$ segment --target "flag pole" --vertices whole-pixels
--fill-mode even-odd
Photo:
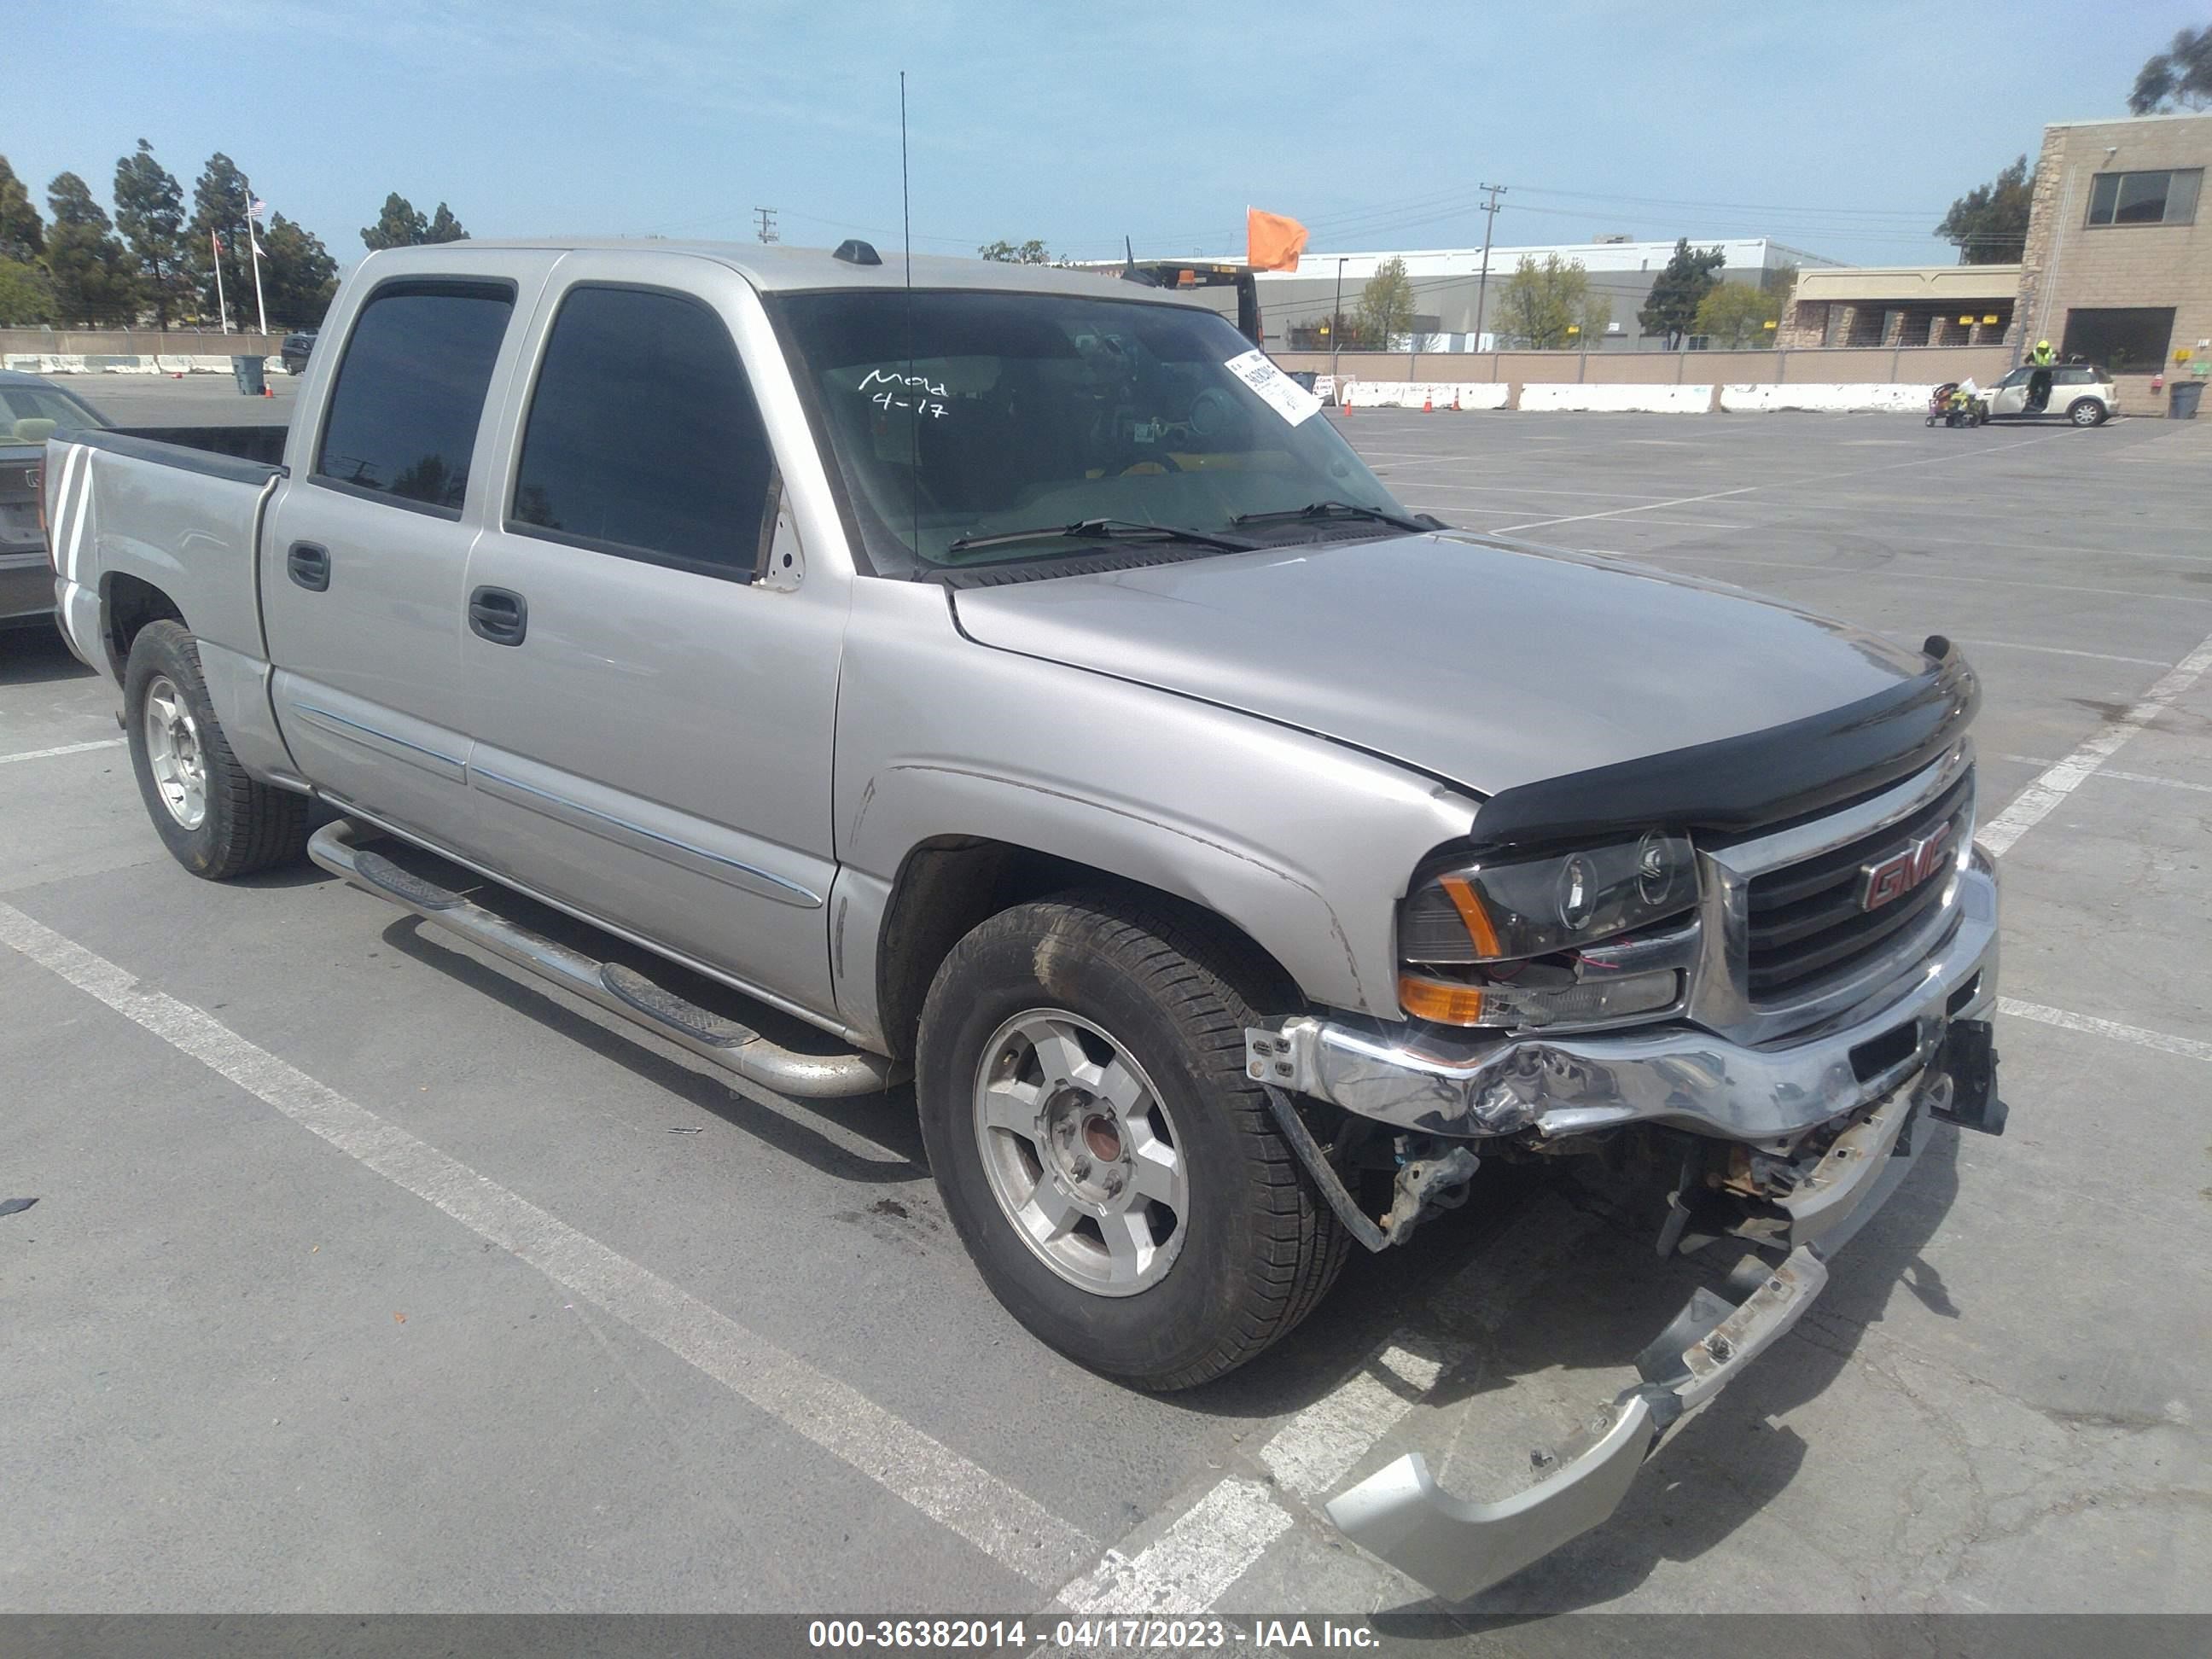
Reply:
[[[258,210],[262,205],[252,195],[248,183],[247,192],[249,202],[248,235],[252,269],[259,332],[265,337],[268,331],[259,269],[259,263],[262,252],[258,244]]]
[[[222,249],[218,233],[210,229],[211,249],[218,293],[218,310],[222,332],[227,335],[231,332],[224,292],[221,264]]]

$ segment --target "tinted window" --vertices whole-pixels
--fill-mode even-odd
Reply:
[[[2087,222],[2093,226],[2193,222],[2202,176],[2202,169],[2104,173],[2094,178]]]
[[[720,319],[700,302],[672,295],[624,289],[579,287],[565,299],[550,333],[525,428],[510,528],[633,556],[643,556],[702,571],[750,573],[756,566],[774,465],[765,429],[732,342]]]
[[[503,286],[412,283],[380,289],[363,309],[347,343],[314,467],[317,478],[456,514],[462,504],[480,416],[498,351],[512,308],[512,290]]]
[[[2123,373],[2149,373],[2166,362],[2175,313],[2173,307],[2125,307],[2069,309],[2062,348],[2063,355]]]

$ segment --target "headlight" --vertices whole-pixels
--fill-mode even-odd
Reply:
[[[1541,857],[1501,860],[1438,869],[1419,882],[1401,908],[1401,954],[1407,965],[1400,987],[1401,1006],[1414,1017],[1454,1024],[1510,1026],[1602,1023],[1670,1006],[1680,995],[1692,929],[1681,928],[1681,948],[1673,951],[1592,950],[1689,911],[1698,898],[1693,855],[1686,838],[1654,831],[1638,840]]]

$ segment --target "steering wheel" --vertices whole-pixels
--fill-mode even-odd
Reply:
[[[1237,412],[1237,406],[1228,395],[1217,387],[1208,387],[1199,393],[1193,400],[1188,418],[1188,423],[1194,433],[1201,437],[1211,437],[1224,430]]]

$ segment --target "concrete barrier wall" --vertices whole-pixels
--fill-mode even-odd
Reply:
[[[199,355],[122,356],[70,354],[62,355],[9,354],[0,356],[0,368],[42,375],[122,374],[232,374],[231,356]],[[266,370],[282,372],[276,354],[268,354]]]
[[[1349,402],[1353,409],[1388,407],[1421,409],[1425,403],[1437,410],[1450,410],[1455,403],[1460,411],[1503,410],[1509,405],[1510,385],[1458,382],[1354,381],[1349,386]]]
[[[1541,384],[1917,384],[1925,386],[1972,377],[1985,386],[2000,378],[2012,364],[2012,348],[1997,345],[1973,347],[1808,348],[1787,350],[1670,352],[1662,351],[1422,353],[1409,365],[1407,353],[1340,353],[1336,372],[1358,380],[1537,385]],[[1273,355],[1285,371],[1330,371],[1328,353],[1278,351]]]
[[[234,353],[276,356],[281,350],[283,334],[225,333],[219,331],[102,330],[50,330],[33,328],[0,328],[0,356],[226,356]]]
[[[1784,410],[1838,412],[1917,412],[1924,410],[1931,388],[1923,384],[1875,382],[1813,385],[1729,384],[1721,387],[1720,408],[1726,412],[1768,412]]]
[[[1712,406],[1714,386],[1709,384],[1679,386],[1586,385],[1523,385],[1517,406],[1522,410],[1685,413],[1706,413]]]

